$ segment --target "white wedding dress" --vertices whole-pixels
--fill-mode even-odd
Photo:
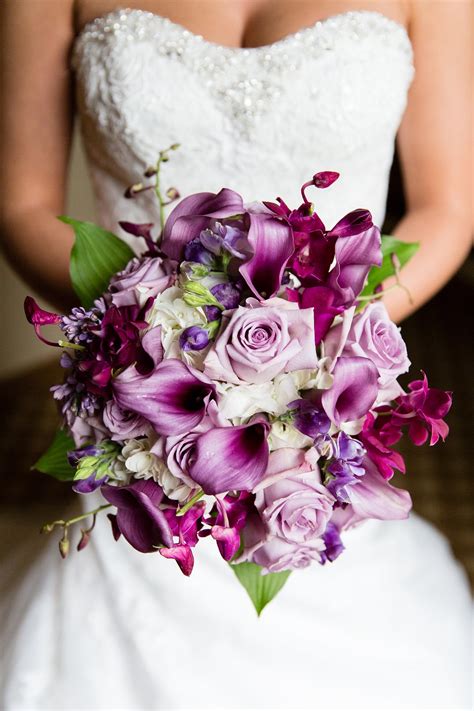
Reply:
[[[53,540],[19,583],[16,579],[22,551],[18,549],[3,570],[2,701],[4,709],[268,709],[382,709],[469,708],[471,602],[466,579],[443,536],[414,514],[407,522],[369,522],[345,535],[346,551],[336,562],[292,574],[283,590],[258,620],[245,592],[208,538],[197,549],[195,570],[189,580],[183,577],[174,562],[137,552],[122,541],[114,542],[106,518],[99,520],[88,548],[62,562]],[[299,186],[319,170],[338,170],[342,178],[327,191],[313,191],[318,210],[329,226],[352,208],[368,207],[379,225],[383,219],[393,147],[413,73],[411,44],[403,27],[375,12],[350,12],[327,19],[269,46],[249,49],[227,48],[208,42],[170,21],[145,11],[115,11],[88,25],[77,40],[73,56],[80,113],[101,223],[116,232],[118,219],[159,223],[155,204],[147,193],[135,201],[122,198],[125,187],[140,180],[145,168],[156,161],[158,151],[176,142],[182,144],[162,170],[165,187],[175,186],[182,194],[230,187],[242,193],[245,200],[284,198],[291,206],[299,205]],[[94,508],[97,495],[84,498],[84,507]]]

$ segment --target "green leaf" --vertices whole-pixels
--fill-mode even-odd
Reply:
[[[130,247],[115,235],[92,223],[79,221],[62,215],[59,219],[63,222],[72,226],[75,234],[75,242],[71,251],[70,266],[70,274],[73,287],[83,306],[87,308],[91,307],[95,299],[99,298],[105,291],[112,276],[123,269],[134,255]]]
[[[32,468],[49,475],[61,481],[72,481],[74,478],[75,470],[69,463],[67,459],[67,452],[75,448],[74,442],[68,434],[60,428],[56,433],[53,441],[48,449],[37,461]]]
[[[230,565],[242,585],[246,590],[253,603],[259,617],[267,604],[275,597],[285,584],[289,576],[291,571],[286,571],[262,575],[262,569],[259,565],[248,562]]]
[[[361,295],[368,296],[374,293],[375,288],[389,277],[395,274],[395,269],[392,260],[392,255],[395,254],[402,268],[413,256],[417,251],[419,247],[419,243],[407,243],[390,236],[382,235],[382,243],[381,247],[382,251],[383,259],[381,267],[372,267],[368,275],[368,281]]]

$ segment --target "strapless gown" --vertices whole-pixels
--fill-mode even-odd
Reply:
[[[156,555],[140,555],[123,541],[114,542],[105,519],[99,521],[88,549],[62,562],[54,541],[17,581],[23,550],[16,550],[4,569],[1,702],[4,709],[296,709],[469,709],[471,601],[466,579],[443,536],[415,514],[403,522],[370,522],[345,534],[346,552],[335,563],[294,573],[281,593],[258,620],[245,593],[210,541],[199,546],[194,574],[186,580],[174,564]],[[317,208],[328,226],[354,207],[370,208],[378,225],[383,221],[393,147],[414,69],[411,46],[405,28],[375,12],[351,12],[320,22],[271,45],[252,49],[232,49],[213,44],[158,16],[143,11],[117,10],[93,22],[77,38],[72,59],[77,81],[78,105],[101,224],[116,232],[118,220],[159,222],[151,196],[130,202],[123,198],[124,187],[140,180],[145,168],[155,162],[159,150],[177,142],[182,146],[164,167],[163,182],[185,194],[231,186],[249,200],[282,197],[290,204],[299,205],[298,187],[319,170],[338,170],[342,177],[330,190],[317,193]],[[84,507],[94,508],[96,494],[86,497]]]

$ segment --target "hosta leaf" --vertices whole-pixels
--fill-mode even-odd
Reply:
[[[382,244],[381,246],[383,259],[381,267],[372,267],[368,275],[368,281],[361,295],[366,296],[373,294],[376,287],[389,277],[395,274],[395,270],[392,260],[392,255],[395,254],[399,262],[401,268],[410,260],[419,248],[419,243],[407,243],[390,236],[382,235]]]
[[[75,242],[71,251],[70,266],[70,274],[73,287],[81,302],[84,307],[90,308],[96,298],[101,296],[106,289],[111,277],[117,272],[122,270],[134,255],[130,247],[115,235],[92,223],[79,221],[62,215],[59,219],[63,222],[72,226],[75,234]]]
[[[267,604],[275,597],[285,584],[289,576],[291,571],[287,571],[263,575],[261,574],[262,568],[254,563],[246,562],[238,564],[231,564],[231,567],[242,585],[246,590],[253,603],[259,617]]]
[[[61,481],[72,481],[74,478],[75,470],[69,463],[67,459],[67,452],[76,448],[71,437],[64,430],[59,429],[56,433],[52,443],[44,454],[37,461],[32,468],[49,475]]]

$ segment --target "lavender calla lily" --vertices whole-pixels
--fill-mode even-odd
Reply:
[[[281,286],[282,276],[286,265],[294,250],[294,245],[292,229],[288,223],[268,213],[249,214],[250,225],[247,239],[253,255],[239,268],[240,273],[257,298],[269,298],[275,294]]]
[[[218,494],[233,490],[251,491],[259,482],[267,469],[269,454],[267,439],[270,429],[270,424],[263,418],[259,418],[245,425],[230,427],[216,427],[201,435],[196,439],[192,462],[189,467],[189,473],[192,479],[198,483],[206,494]]]
[[[377,227],[373,226],[364,232],[337,239],[335,247],[336,264],[329,274],[327,285],[338,294],[338,305],[342,304],[346,307],[350,306],[362,290],[371,266],[381,266],[381,241],[380,232]]]
[[[128,368],[113,381],[113,389],[115,400],[121,408],[135,412],[149,421],[158,434],[169,435],[183,434],[199,424],[205,415],[208,403],[215,394],[215,387],[211,380],[195,369],[179,360],[170,358],[159,364],[150,375],[142,375],[133,367]]]
[[[377,383],[378,371],[375,365],[369,359],[360,357],[339,357],[333,372],[334,380],[332,387],[322,393],[322,404],[326,413],[334,423],[338,426],[345,422],[356,420],[367,414],[376,399],[378,391]]]
[[[224,188],[218,193],[196,193],[182,200],[170,214],[166,222],[161,245],[163,252],[173,259],[181,259],[184,248],[188,242],[199,236],[201,232],[207,228],[213,219],[219,219],[243,213],[244,209],[242,198],[239,194],[232,190]]]

